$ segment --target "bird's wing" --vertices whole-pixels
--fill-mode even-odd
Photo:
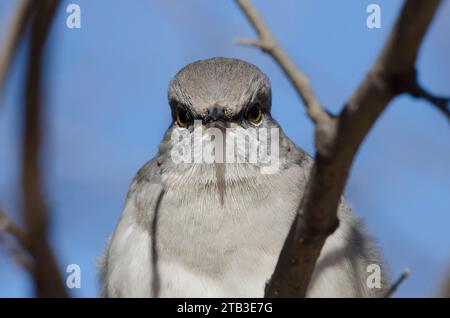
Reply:
[[[127,275],[136,276],[142,270],[148,270],[148,265],[151,261],[152,244],[151,235],[155,222],[153,222],[164,193],[161,178],[160,166],[156,157],[147,163],[139,170],[129,188],[124,207],[118,224],[108,243],[108,245],[100,259],[99,265],[101,269],[102,295],[108,297],[119,296],[125,294],[134,294],[128,289],[132,287],[127,282],[133,281],[135,277],[128,277]],[[130,268],[130,260],[129,256],[139,248],[148,251],[148,258],[139,264],[132,264],[133,268]]]

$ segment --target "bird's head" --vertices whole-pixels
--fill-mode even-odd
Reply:
[[[198,61],[188,65],[179,71],[170,82],[168,92],[169,103],[171,108],[173,121],[163,143],[166,153],[170,152],[173,161],[191,164],[213,164],[217,168],[216,163],[247,163],[254,167],[261,167],[269,156],[266,150],[278,144],[278,135],[270,140],[274,129],[279,129],[278,125],[272,118],[270,114],[271,104],[271,87],[268,77],[256,66],[238,59],[220,58],[213,58],[205,60]],[[237,169],[247,169],[248,167],[232,165]],[[182,161],[178,154],[182,152]],[[272,153],[278,154],[278,149]]]
[[[231,127],[238,125],[244,128],[253,127],[265,127],[270,119],[271,97],[271,86],[268,77],[255,66],[242,60],[225,58],[213,58],[195,62],[186,66],[177,73],[170,83],[168,91],[169,102],[171,107],[174,124],[182,128],[190,129],[195,120],[201,120],[205,126],[216,126]]]

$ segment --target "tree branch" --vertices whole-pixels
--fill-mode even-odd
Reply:
[[[20,244],[24,247],[26,247],[27,243],[26,235],[21,228],[14,223],[7,215],[4,211],[2,207],[0,205],[0,233],[4,232],[9,234],[17,240],[19,244]]]
[[[310,85],[308,77],[296,67],[292,60],[290,59],[277,42],[253,5],[250,0],[236,0],[237,3],[252,25],[260,38],[256,39],[237,39],[238,43],[245,45],[250,45],[258,47],[271,56],[278,64],[292,83],[305,106],[308,114],[315,123],[322,122],[326,123],[330,120],[330,116],[321,106]]]
[[[26,226],[26,231],[24,231],[10,220],[0,208],[0,235],[4,232],[8,233],[15,238],[20,247],[9,245],[7,247],[10,253],[16,261],[27,269],[34,278],[36,294],[40,297],[66,297],[67,293],[52,251],[47,240],[47,209],[41,192],[39,162],[41,134],[41,85],[43,53],[46,40],[54,15],[59,4],[59,0],[42,0],[38,1],[22,0],[18,8],[7,37],[5,45],[0,57],[0,89],[2,89],[15,52],[20,41],[23,37],[27,26],[31,23],[31,29],[25,90],[25,106],[23,120],[24,131],[22,147],[22,187],[24,199],[24,209],[23,214]]]
[[[28,244],[26,236],[22,229],[11,220],[4,211],[0,205],[0,242],[3,241],[3,234],[6,233],[13,237],[18,244],[20,246],[18,247],[12,244],[5,243],[6,248],[10,254],[17,263],[23,267],[32,275],[34,275],[34,265],[27,252],[28,248]]]
[[[35,266],[34,277],[36,294],[40,297],[66,297],[67,293],[54,256],[47,239],[47,226],[48,222],[46,205],[42,195],[41,178],[39,166],[39,162],[41,139],[41,97],[43,53],[46,40],[59,0],[40,0],[37,6],[35,16],[32,22],[25,92],[25,108],[23,120],[24,129],[22,155],[22,187],[24,198],[24,217],[28,239],[28,251],[34,260]]]
[[[421,98],[427,101],[438,109],[450,122],[450,98],[440,96],[436,96],[432,94],[427,91],[416,81],[409,86],[409,92],[412,96],[417,98]]]
[[[403,283],[405,279],[409,277],[410,273],[410,271],[409,269],[405,269],[400,277],[396,280],[394,284],[392,284],[385,294],[384,298],[389,298],[395,293],[399,286]]]
[[[284,245],[274,272],[266,287],[265,297],[304,297],[318,257],[327,237],[338,227],[337,211],[353,159],[363,140],[379,116],[394,97],[402,93],[411,93],[412,83],[417,83],[414,65],[419,47],[439,4],[439,0],[406,0],[398,18],[380,55],[363,81],[337,118],[325,117],[323,110],[318,110],[318,104],[302,72],[299,81],[295,80],[295,66],[276,43],[249,0],[236,0],[260,37],[259,46],[272,57],[283,69],[307,107],[310,116],[316,124],[315,131],[315,142],[317,150],[309,180],[298,211]]]
[[[440,295],[441,298],[450,298],[450,275],[449,275],[443,285]]]
[[[22,37],[25,32],[26,27],[31,17],[35,7],[36,1],[26,0],[21,0],[18,6],[10,27],[8,32],[6,36],[5,43],[0,53],[0,92],[3,87],[6,80],[9,69],[14,55],[17,48]]]

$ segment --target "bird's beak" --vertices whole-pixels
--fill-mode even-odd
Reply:
[[[218,120],[216,121],[210,121],[206,122],[204,126],[207,128],[218,128],[222,130],[226,129],[229,126],[227,122],[222,120]]]
[[[228,126],[227,120],[222,107],[218,105],[214,105],[209,108],[208,113],[208,119],[204,126],[207,128],[213,128],[226,129]]]

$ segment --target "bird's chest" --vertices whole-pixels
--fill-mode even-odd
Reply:
[[[173,289],[169,293],[183,295],[183,289],[194,286],[199,296],[249,295],[262,296],[264,284],[272,272],[299,203],[303,185],[299,169],[295,167],[276,175],[261,176],[251,176],[237,180],[226,180],[224,191],[221,198],[220,191],[215,183],[193,182],[189,184],[172,185],[164,196],[158,217],[156,237],[162,280]],[[174,287],[175,280],[179,286]]]

